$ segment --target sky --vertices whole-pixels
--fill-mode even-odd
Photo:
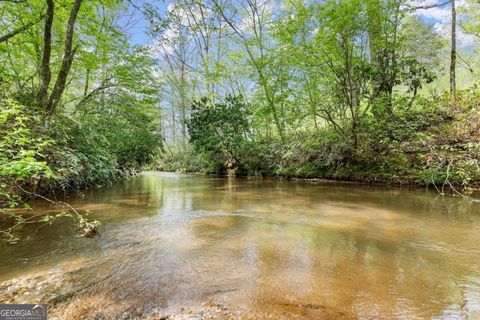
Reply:
[[[416,14],[421,17],[423,21],[434,26],[435,30],[441,35],[447,38],[450,38],[451,7],[449,3],[440,7],[433,7],[435,8],[417,10]],[[475,45],[475,36],[465,34],[459,26],[457,29],[457,46],[461,48],[467,48]],[[423,1],[414,1],[413,3],[416,5],[426,6],[431,5],[444,3],[446,0],[427,0]],[[456,0],[456,8],[467,6],[466,0]],[[457,22],[461,20],[461,14],[457,10]]]
[[[450,4],[439,7],[417,10],[416,13],[423,21],[434,26],[435,29],[438,33],[446,38],[449,38],[450,32],[450,23],[451,19]],[[128,27],[128,31],[130,38],[130,42],[134,45],[143,45],[148,44],[151,40],[147,32],[148,28],[148,22],[144,17],[142,13],[135,9],[133,5],[130,5],[130,9],[133,14],[135,14],[135,23]],[[157,8],[161,15],[164,15],[169,4],[175,0],[130,0],[135,6],[140,8],[146,3],[154,6]],[[467,48],[473,46],[476,40],[474,36],[463,33],[461,28],[457,28],[457,46],[460,48]],[[444,3],[446,0],[415,0],[411,2],[413,6],[426,6],[436,4]],[[465,0],[456,0],[457,8],[466,5]],[[125,17],[119,23],[126,23],[131,18]]]
[[[151,39],[147,33],[148,29],[148,22],[140,11],[134,8],[132,4],[128,7],[130,11],[135,14],[134,20],[137,22],[128,29],[128,33],[130,36],[130,43],[134,45],[143,45],[149,43]],[[146,3],[155,6],[162,16],[164,15],[167,9],[168,4],[174,1],[171,0],[131,0],[131,2],[135,4],[136,7],[140,8]],[[120,24],[128,22],[129,17],[125,17],[120,20]]]

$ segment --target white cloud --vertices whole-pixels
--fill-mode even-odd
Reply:
[[[445,38],[450,38],[451,34],[451,7],[448,3],[442,6],[425,9],[418,9],[414,13],[424,19],[434,20],[434,27],[435,31]],[[461,28],[457,26],[457,46],[460,48],[470,47],[476,44],[474,36],[465,34]],[[445,2],[445,0],[430,0],[420,1],[416,0],[410,2],[409,6],[414,7],[424,6],[429,6],[437,4],[441,4]],[[457,10],[470,6],[466,0],[456,0],[457,16],[457,23],[461,18],[461,10]]]
[[[422,17],[432,19],[444,23],[449,22],[451,13],[449,7],[448,9],[436,7],[433,8],[417,10],[416,14],[421,16]]]

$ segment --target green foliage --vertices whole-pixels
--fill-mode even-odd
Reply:
[[[165,150],[163,154],[159,155],[158,154],[150,168],[164,171],[177,172],[201,172],[208,173],[208,163],[204,161],[197,151],[195,151],[193,147],[189,145],[185,146],[179,145],[173,145],[175,146],[170,146]]]
[[[0,102],[1,107],[0,112],[0,177],[5,178],[9,177],[16,180],[21,181],[31,178],[53,178],[53,173],[47,164],[43,153],[52,141],[36,137],[33,133],[31,129],[35,124],[35,117],[27,112],[27,108],[18,104],[9,98]]]
[[[248,122],[240,121],[239,110],[235,108],[226,108],[223,104],[216,108],[206,104],[196,110],[192,139],[197,154],[191,150],[184,153],[179,152],[163,158],[165,162],[161,169],[172,171],[197,171],[216,172],[229,169],[228,165],[229,155],[235,154],[235,166],[228,172],[240,175],[343,179],[374,182],[431,184],[443,189],[459,187],[465,189],[472,185],[477,185],[480,180],[479,160],[480,156],[479,132],[480,118],[476,91],[459,92],[461,111],[456,110],[449,104],[449,100],[441,97],[419,98],[412,104],[410,98],[398,94],[393,101],[393,112],[374,115],[369,113],[363,116],[359,124],[359,144],[355,150],[334,128],[325,126],[313,134],[308,130],[289,137],[284,143],[279,139],[260,139],[252,134],[238,135],[239,129],[222,131],[217,129],[233,127],[232,119],[236,119],[243,125]],[[222,145],[224,139],[230,143]],[[223,149],[226,145],[231,149]]]
[[[2,207],[6,206],[13,207],[18,205],[25,196],[36,196],[52,189],[74,190],[83,187],[102,185],[150,162],[161,146],[161,140],[155,132],[156,126],[149,115],[134,107],[123,107],[111,106],[99,112],[87,112],[87,107],[77,117],[60,114],[46,119],[42,113],[36,113],[34,108],[20,105],[12,99],[4,99],[0,111],[0,203]],[[50,223],[59,218],[67,218],[72,220],[86,236],[96,233],[99,225],[99,221],[91,221],[66,204],[62,203],[65,209],[54,215],[47,215],[36,219],[26,218],[7,209],[0,209],[0,213],[6,216],[13,224],[4,230],[0,229],[0,237],[12,242],[19,241],[14,232],[24,223]],[[28,204],[24,203],[24,209],[29,209]]]
[[[47,163],[45,153],[46,149],[52,144],[52,141],[38,136],[32,131],[36,124],[37,119],[32,113],[28,113],[27,108],[10,99],[4,99],[0,101],[0,207],[7,205],[12,206],[16,205],[19,199],[18,195],[18,186],[21,184],[30,184],[37,186],[39,182],[55,178],[53,171]]]
[[[40,85],[43,81],[43,66],[42,58],[46,45],[43,38],[45,29],[45,4],[29,2],[8,2],[2,5],[2,20],[0,24],[0,37],[18,29],[22,31],[0,44],[1,57],[0,82],[1,96],[9,101],[6,109],[2,111],[2,116],[7,123],[2,125],[1,168],[1,175],[13,181],[24,181],[26,186],[34,182],[42,192],[59,187],[65,189],[94,186],[104,184],[149,162],[161,147],[161,138],[159,134],[159,113],[155,106],[158,100],[156,96],[158,88],[152,72],[154,62],[148,50],[131,46],[127,34],[116,21],[129,6],[121,2],[109,0],[101,3],[83,1],[78,14],[73,35],[73,45],[75,53],[70,71],[67,75],[67,84],[53,116],[49,116],[39,111],[37,98]],[[52,92],[59,77],[60,64],[52,61],[62,61],[66,39],[67,25],[73,2],[56,1],[53,15],[51,53],[49,72],[51,76],[47,91]],[[8,189],[13,182],[4,183]],[[4,24],[5,20],[16,23]],[[17,102],[23,107],[16,107]]]
[[[248,109],[246,104],[242,101],[242,97],[232,97],[228,96],[224,102],[216,103],[210,103],[206,98],[195,102],[192,106],[192,112],[191,117],[187,123],[190,136],[190,141],[195,147],[198,152],[202,154],[211,167],[211,171],[220,172],[229,169],[235,170],[238,166],[239,158],[249,133]]]
[[[58,116],[51,119],[50,130],[49,134],[58,142],[51,151],[52,166],[58,174],[58,182],[62,189],[67,189],[101,185],[120,177],[131,170],[135,170],[149,163],[161,147],[161,139],[155,131],[155,127],[150,116],[135,108],[111,106],[95,113],[86,111],[77,118],[66,116]]]
[[[25,217],[9,209],[18,206],[25,196],[37,196],[36,191],[40,192],[47,186],[60,186],[65,178],[71,181],[77,177],[64,175],[68,169],[62,166],[66,164],[72,165],[71,161],[78,153],[70,153],[58,143],[66,140],[56,139],[45,127],[57,127],[58,123],[52,119],[45,119],[30,108],[21,105],[11,99],[5,99],[1,102],[0,117],[0,214],[4,216],[10,224],[7,228],[0,228],[0,239],[4,239],[11,243],[16,242],[20,239],[16,236],[16,232],[24,223],[51,223],[58,218],[69,218],[75,222],[86,236],[98,231],[99,221],[89,221],[86,217],[67,205],[67,209],[51,216],[47,215],[39,218],[36,216]],[[23,209],[32,210],[27,203],[23,203]],[[88,177],[94,173],[83,172]],[[11,207],[5,210],[1,207]],[[103,177],[104,181],[108,177]]]

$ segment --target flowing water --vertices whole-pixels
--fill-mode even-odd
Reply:
[[[49,303],[52,317],[63,319],[89,319],[146,318],[161,314],[188,313],[190,309],[199,310],[207,303],[220,303],[235,311],[223,317],[258,319],[399,319],[480,319],[480,204],[452,197],[442,197],[431,191],[364,186],[213,177],[149,172],[105,188],[70,197],[68,201],[79,210],[92,210],[90,217],[102,220],[101,236],[90,239],[79,237],[69,222],[59,222],[53,227],[26,226],[22,231],[26,239],[15,245],[1,247],[0,266],[0,302]],[[48,203],[32,202],[33,212],[49,211]]]

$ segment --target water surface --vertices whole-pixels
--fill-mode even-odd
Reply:
[[[455,198],[443,197],[434,192],[354,185],[318,184],[269,180],[252,180],[149,172],[105,188],[70,197],[68,201],[79,210],[92,210],[91,217],[102,221],[101,236],[93,239],[78,237],[70,223],[62,222],[53,227],[28,226],[21,232],[29,238],[15,245],[1,247],[0,282],[0,302],[50,302],[54,315],[62,319],[106,317],[110,318],[131,317],[137,311],[140,318],[154,309],[175,314],[206,302],[226,303],[243,315],[259,318],[267,315],[287,319],[445,319],[480,318],[480,204]],[[33,202],[35,212],[52,210],[44,202]]]

